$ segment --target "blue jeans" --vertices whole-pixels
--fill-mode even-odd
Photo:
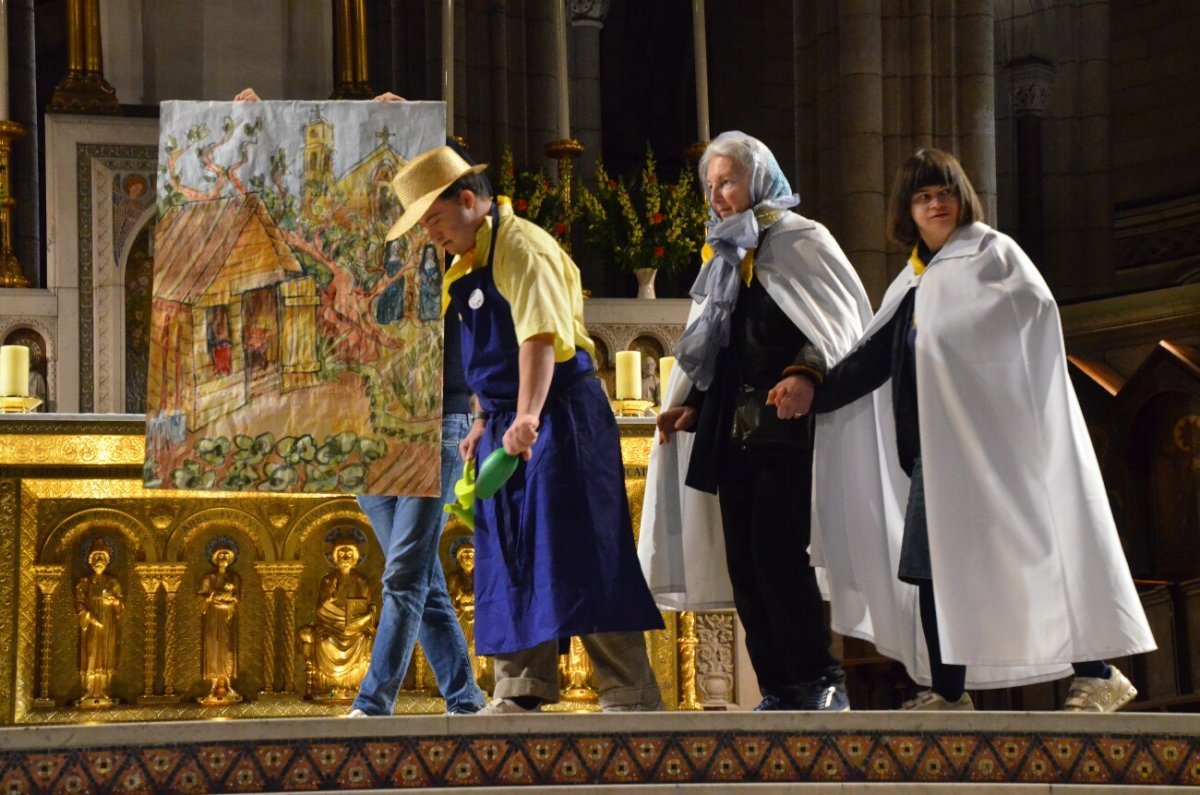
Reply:
[[[358,496],[359,505],[369,519],[385,556],[382,593],[383,603],[369,668],[352,707],[371,715],[391,715],[417,640],[421,643],[449,712],[475,712],[486,703],[485,695],[475,681],[467,644],[450,598],[438,553],[439,541],[447,517],[442,508],[453,496],[453,485],[461,474],[462,464],[458,446],[471,424],[466,414],[450,414],[443,417],[441,465],[441,498]]]

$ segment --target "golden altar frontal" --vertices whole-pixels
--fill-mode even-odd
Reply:
[[[363,663],[359,633],[372,632],[384,560],[367,520],[350,496],[148,490],[143,487],[144,419],[141,415],[49,415],[0,416],[0,555],[6,561],[0,579],[0,724],[344,715],[347,693],[336,685]],[[651,657],[668,708],[696,708],[696,617],[690,614],[666,613],[666,630],[646,634]],[[641,510],[654,421],[619,419],[634,527]],[[444,708],[423,655],[417,651],[396,712],[439,712]],[[587,656],[575,649],[562,657],[563,709],[596,709]],[[467,531],[452,520],[441,545],[442,561],[452,583],[465,581],[457,554]],[[482,685],[489,687],[487,666],[481,665]]]

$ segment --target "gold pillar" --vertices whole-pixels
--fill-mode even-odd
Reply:
[[[680,701],[678,706],[679,710],[703,710],[697,697],[696,684],[696,649],[698,641],[695,631],[695,612],[685,611],[679,614],[679,641]]]
[[[335,0],[335,89],[330,99],[371,99],[376,93],[369,84],[368,55],[365,0]]]
[[[67,13],[68,73],[54,90],[47,108],[49,112],[119,115],[121,111],[113,87],[104,80],[101,46],[99,0],[65,0]]]
[[[158,656],[157,651],[157,596],[160,586],[158,578],[139,568],[138,573],[146,598],[143,619],[144,627],[143,644],[144,688],[139,703],[144,703],[144,699],[153,697]]]
[[[263,676],[264,688],[261,695],[268,697],[277,696],[283,693],[294,693],[294,655],[289,644],[284,650],[285,685],[283,691],[277,690],[275,686],[278,665],[277,652],[277,619],[279,592],[283,591],[288,628],[285,632],[294,632],[295,597],[303,567],[301,563],[255,563],[255,569],[259,575],[264,597],[263,642],[264,669]],[[292,638],[291,634],[285,634],[284,638]]]
[[[61,565],[42,565],[35,568],[35,580],[41,604],[38,638],[37,642],[39,667],[38,674],[39,689],[38,696],[34,701],[34,709],[52,709],[57,705],[50,696],[49,687],[50,683],[52,612],[55,591],[66,575],[66,567]]]
[[[174,687],[176,662],[175,643],[177,598],[187,564],[170,564],[159,567],[158,573],[162,586],[166,593],[166,613],[164,633],[164,697],[177,698]]]
[[[11,181],[11,163],[12,141],[24,137],[25,133],[21,125],[14,122],[5,120],[0,122],[0,287],[26,288],[30,286],[23,274],[13,248],[13,217],[16,201],[12,196]]]

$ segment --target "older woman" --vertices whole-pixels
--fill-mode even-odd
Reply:
[[[659,604],[674,609],[708,609],[735,605],[745,629],[747,646],[763,697],[758,709],[848,710],[840,662],[833,656],[817,580],[808,557],[813,422],[800,410],[807,405],[812,384],[802,373],[819,382],[824,370],[847,351],[871,314],[861,282],[826,228],[789,210],[799,202],[769,149],[756,139],[736,131],[722,134],[708,146],[698,168],[711,208],[704,267],[692,290],[694,310],[675,351],[676,361],[658,420],[660,443],[652,452],[639,551],[647,578]]]
[[[1101,660],[1155,649],[1118,538],[1097,463],[1068,374],[1057,307],[1044,281],[1024,252],[1008,237],[984,224],[982,205],[957,159],[944,152],[926,148],[911,156],[899,172],[889,206],[889,231],[894,241],[912,250],[908,265],[891,286],[863,339],[817,386],[813,409],[856,424],[864,399],[890,402],[894,429],[876,422],[877,441],[848,452],[843,435],[818,457],[817,501],[822,527],[860,525],[854,504],[835,495],[849,476],[858,483],[860,501],[880,517],[903,515],[903,537],[892,574],[917,587],[928,662],[917,648],[898,654],[916,680],[933,685],[903,708],[921,710],[972,710],[965,686],[998,687],[1044,680],[1075,672],[1064,708],[1073,711],[1115,712],[1138,692],[1121,672]],[[897,466],[912,480],[910,489],[874,489],[861,473],[894,472]],[[889,492],[897,505],[883,505]]]

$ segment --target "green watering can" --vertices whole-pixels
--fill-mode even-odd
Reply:
[[[455,502],[444,505],[444,511],[455,517],[473,531],[474,527],[474,502],[476,498],[483,499],[491,498],[513,474],[519,462],[519,457],[510,455],[504,451],[503,447],[496,447],[481,464],[477,477],[473,459],[465,461],[462,477],[454,485]]]

